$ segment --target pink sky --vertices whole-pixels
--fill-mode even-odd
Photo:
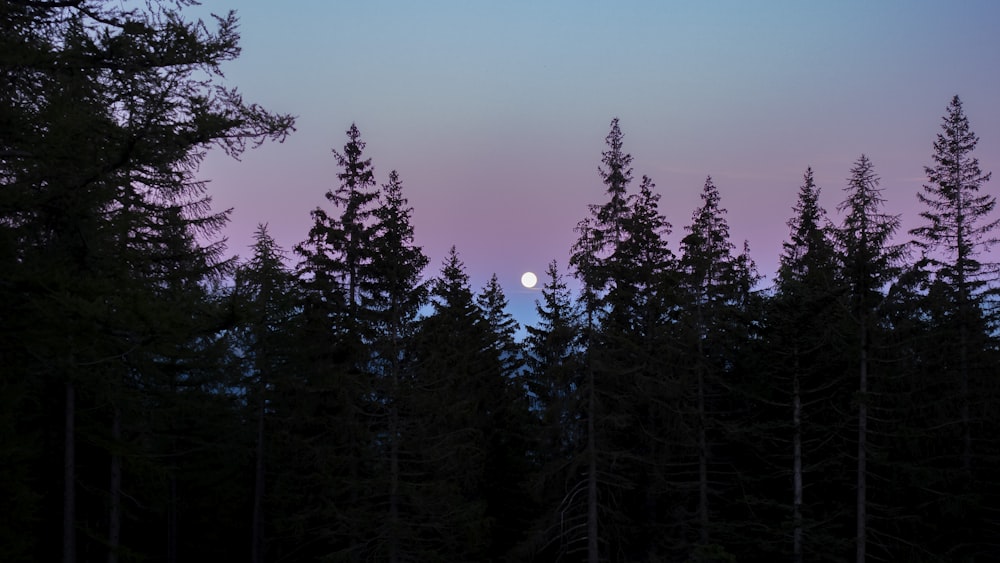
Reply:
[[[327,204],[322,195],[337,182],[331,147],[341,148],[350,123],[357,122],[381,184],[392,169],[398,170],[413,209],[417,241],[432,260],[428,276],[436,275],[446,250],[456,244],[476,289],[496,272],[519,319],[531,323],[534,292],[519,287],[522,271],[543,272],[550,259],[566,264],[575,224],[587,214],[587,204],[603,202],[603,187],[596,172],[611,118],[619,117],[636,176],[651,175],[662,195],[661,209],[675,228],[669,242],[674,251],[690,219],[706,175],[711,174],[721,194],[735,245],[747,238],[762,274],[773,274],[804,169],[813,166],[824,204],[833,219],[851,165],[864,152],[881,175],[888,211],[902,214],[905,229],[919,224],[916,195],[950,96],[958,94],[981,141],[977,153],[984,170],[1000,170],[1000,37],[995,32],[1000,3],[929,1],[807,3],[693,2],[315,2],[300,10],[265,1],[205,0],[195,15],[237,9],[242,21],[243,55],[226,69],[229,82],[269,109],[299,115],[298,130],[284,145],[271,145],[246,153],[239,163],[211,153],[201,170],[218,209],[235,208],[226,232],[231,252],[245,256],[257,223],[265,222],[286,251],[305,238],[311,208]],[[987,188],[997,194],[999,178]]]

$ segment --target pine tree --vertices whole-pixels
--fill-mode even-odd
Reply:
[[[928,208],[920,214],[929,224],[910,231],[921,240],[918,244],[924,251],[924,263],[934,271],[935,279],[950,290],[947,297],[957,325],[957,378],[959,383],[962,455],[962,469],[969,471],[972,465],[972,438],[970,366],[972,331],[983,330],[981,317],[985,305],[983,291],[989,276],[996,276],[997,264],[983,264],[978,257],[986,255],[995,241],[1000,218],[991,218],[997,199],[991,194],[979,193],[992,174],[981,172],[978,160],[973,154],[979,139],[971,129],[959,96],[954,96],[934,145],[933,166],[924,167],[929,181],[918,195],[919,200]]]
[[[616,272],[615,253],[619,244],[626,238],[625,225],[629,214],[628,187],[632,180],[632,156],[624,151],[623,136],[617,117],[611,121],[611,129],[605,140],[607,148],[602,154],[602,166],[598,168],[598,172],[605,186],[607,200],[603,205],[590,205],[590,239],[591,251],[598,259],[597,267],[581,269],[574,259],[570,263],[576,268],[578,276],[587,275],[587,279],[581,278],[584,283],[599,293],[605,291],[614,278],[620,278],[620,272]]]
[[[992,303],[996,291],[998,264],[988,261],[1000,220],[994,216],[995,196],[981,192],[992,175],[981,170],[974,152],[979,140],[970,126],[958,95],[952,98],[934,144],[933,165],[925,167],[928,180],[917,197],[926,209],[920,214],[927,224],[910,231],[922,255],[912,275],[920,281],[911,288],[910,306],[916,309],[909,317],[917,328],[920,363],[914,366],[919,393],[936,397],[932,404],[913,405],[914,414],[909,417],[913,441],[918,446],[900,455],[912,463],[908,476],[920,485],[910,496],[924,500],[915,510],[926,519],[913,532],[916,543],[958,558],[972,557],[976,550],[991,550],[981,523],[993,517],[983,511],[997,494],[990,478],[998,464],[994,425],[990,425],[997,387],[988,383],[996,344]],[[934,524],[947,517],[950,527]]]
[[[537,510],[529,493],[529,478],[531,467],[528,457],[532,447],[535,430],[531,416],[524,371],[524,352],[514,338],[519,326],[507,309],[508,303],[495,273],[475,298],[484,322],[486,345],[482,352],[500,384],[498,388],[500,395],[494,398],[496,405],[489,436],[488,453],[483,487],[486,504],[486,517],[492,524],[489,552],[495,555],[508,553],[522,544]]]
[[[842,550],[828,524],[836,519],[838,502],[847,492],[838,487],[838,476],[848,469],[836,461],[841,444],[843,412],[834,405],[847,401],[842,373],[847,367],[839,358],[842,345],[837,331],[840,299],[839,268],[831,226],[819,201],[820,192],[810,167],[805,173],[792,218],[787,222],[791,232],[783,247],[773,295],[769,306],[767,340],[773,383],[764,390],[764,396],[782,407],[764,421],[773,427],[766,443],[777,440],[781,446],[763,454],[784,470],[790,469],[792,489],[789,495],[783,471],[781,481],[775,485],[776,501],[789,509],[787,513],[774,515],[775,519],[791,518],[793,560],[804,561],[813,553],[835,553]],[[773,549],[783,551],[788,548],[782,537]]]
[[[266,474],[269,438],[267,421],[273,381],[287,373],[293,351],[287,337],[290,332],[295,300],[293,275],[286,269],[284,252],[267,231],[267,224],[260,224],[254,236],[253,254],[248,262],[240,266],[235,275],[234,296],[242,310],[242,325],[237,344],[242,360],[239,370],[246,381],[246,397],[255,397],[256,438],[251,550],[251,560],[255,563],[263,562],[267,551],[265,515]]]
[[[325,196],[340,214],[332,215],[320,207],[312,211],[313,224],[306,240],[294,248],[301,258],[298,268],[303,300],[299,331],[304,364],[301,397],[303,408],[291,414],[296,423],[285,425],[298,441],[303,439],[306,452],[296,453],[308,467],[288,474],[288,486],[298,494],[320,482],[324,497],[313,495],[299,503],[301,518],[326,531],[325,545],[316,543],[317,554],[332,553],[342,557],[359,551],[371,523],[371,488],[365,477],[377,463],[376,430],[370,418],[383,407],[376,400],[378,383],[372,372],[372,344],[381,311],[371,275],[387,266],[375,264],[373,239],[376,235],[373,216],[377,195],[371,161],[362,156],[365,145],[356,126],[350,126],[342,153],[333,151],[340,168],[338,188],[326,191]],[[313,433],[325,433],[331,426],[341,429],[334,438],[317,443]],[[404,213],[404,208],[387,208],[383,213]],[[365,299],[376,311],[361,310]],[[395,197],[399,197],[398,175],[395,180]],[[399,231],[391,236],[406,238],[406,233]],[[317,475],[311,482],[306,475]],[[392,228],[406,229],[402,224]]]
[[[869,466],[869,411],[873,394],[871,381],[874,358],[872,351],[873,344],[878,342],[881,323],[879,312],[884,297],[883,290],[896,276],[903,252],[902,247],[891,245],[892,238],[900,223],[899,217],[886,214],[880,210],[884,202],[872,161],[862,154],[852,169],[848,182],[846,199],[838,206],[838,210],[846,214],[837,234],[838,249],[842,257],[842,275],[847,288],[856,342],[852,355],[856,359],[858,370],[857,417],[856,520],[855,545],[857,563],[865,561],[867,556],[869,521],[868,476],[871,470]]]
[[[360,286],[361,300],[359,311],[371,352],[369,364],[376,388],[374,425],[383,430],[384,439],[378,441],[375,446],[378,457],[372,488],[383,492],[375,497],[386,499],[387,506],[375,504],[374,514],[364,516],[372,518],[372,534],[376,539],[367,550],[391,562],[406,560],[409,546],[419,535],[419,531],[405,524],[409,521],[406,498],[409,493],[405,476],[402,472],[401,459],[415,452],[405,450],[405,438],[421,420],[406,415],[406,381],[413,377],[412,344],[420,308],[426,303],[427,289],[421,275],[429,260],[414,242],[414,231],[410,221],[412,210],[403,194],[402,183],[396,171],[391,171],[388,183],[383,185],[378,207],[372,211],[371,263],[367,266]]]
[[[628,188],[632,180],[631,155],[624,152],[623,137],[617,118],[611,121],[611,129],[605,140],[606,146],[598,172],[605,186],[607,202],[590,206],[590,216],[579,223],[577,229],[580,236],[573,248],[570,263],[577,278],[582,282],[583,348],[582,366],[585,376],[581,382],[584,399],[583,410],[586,421],[586,440],[579,455],[587,462],[579,483],[586,491],[586,547],[588,562],[597,562],[601,557],[601,551],[616,550],[617,536],[611,523],[618,517],[608,504],[601,505],[600,490],[605,488],[607,497],[626,487],[625,477],[609,469],[622,454],[612,436],[614,425],[623,423],[621,419],[616,420],[615,404],[626,401],[615,382],[620,369],[606,353],[603,324],[609,312],[607,297],[616,292],[616,285],[626,278],[620,247],[627,239],[627,222],[630,214]],[[620,308],[616,311],[620,314],[625,312]]]
[[[122,419],[138,400],[123,383],[137,372],[121,364],[179,349],[160,345],[165,341],[192,343],[200,321],[175,317],[162,323],[149,321],[172,307],[178,312],[198,310],[192,303],[206,296],[193,287],[223,270],[219,245],[192,244],[194,232],[211,239],[226,216],[210,212],[203,185],[192,178],[205,149],[214,145],[237,155],[249,140],[281,139],[291,129],[292,118],[268,113],[218,85],[219,66],[239,54],[235,15],[219,18],[217,30],[184,19],[180,7],[153,2],[144,9],[97,2],[40,4],[15,2],[3,7],[4,41],[13,47],[0,55],[4,88],[0,108],[3,194],[0,198],[0,244],[17,258],[3,259],[12,284],[4,289],[21,295],[24,302],[17,319],[34,328],[14,346],[31,357],[48,359],[24,365],[25,373],[40,383],[39,390],[59,382],[64,388],[63,462],[63,540],[47,536],[57,525],[47,515],[33,536],[37,559],[55,559],[50,546],[63,545],[63,561],[74,561],[83,550],[109,549],[112,561],[118,554],[120,537],[120,438],[135,420]],[[110,458],[111,481],[78,472],[81,454],[91,459]],[[192,267],[181,291],[165,294],[162,273],[179,264]],[[82,535],[81,516],[97,506],[109,506],[104,525]],[[107,499],[84,498],[77,503],[79,490],[105,490]],[[39,404],[49,404],[49,388]],[[148,374],[140,373],[141,390]],[[53,461],[38,457],[39,465]],[[51,502],[44,491],[41,502]]]
[[[608,261],[613,272],[605,299],[605,315],[601,327],[601,356],[608,381],[603,386],[610,423],[607,435],[618,454],[614,462],[627,485],[620,494],[620,513],[617,535],[622,545],[617,549],[629,559],[665,556],[668,543],[662,533],[671,499],[667,499],[671,432],[679,415],[676,405],[678,387],[676,373],[670,368],[676,356],[673,339],[676,319],[678,281],[676,259],[665,243],[672,227],[659,210],[659,194],[654,192],[655,184],[648,176],[643,176],[637,193],[629,195],[627,214],[623,223],[623,238]]]
[[[489,508],[484,487],[491,452],[489,446],[498,416],[503,412],[505,383],[499,375],[495,359],[482,352],[491,345],[482,313],[475,301],[463,263],[453,246],[431,288],[431,312],[420,321],[414,347],[414,372],[405,389],[407,414],[416,420],[409,435],[404,438],[409,456],[403,462],[401,472],[408,476],[410,485],[408,522],[422,531],[411,541],[408,558],[420,560],[447,558],[477,560],[487,556],[492,530],[486,515]]]
[[[729,239],[729,228],[724,216],[725,210],[720,205],[720,193],[708,176],[701,195],[702,205],[695,210],[687,234],[681,241],[680,267],[688,310],[684,312],[685,344],[694,353],[687,362],[692,378],[689,389],[694,393],[693,429],[697,464],[695,481],[697,490],[696,515],[697,543],[704,550],[710,545],[712,522],[709,501],[716,492],[711,474],[713,442],[719,429],[713,424],[713,418],[721,400],[719,382],[723,379],[726,363],[721,338],[725,327],[728,303],[733,294],[733,246]]]
[[[503,365],[503,376],[520,385],[523,360],[520,348],[515,341],[515,336],[520,326],[511,314],[507,311],[508,302],[495,272],[476,297],[477,304],[482,312],[489,331],[494,337],[494,342],[492,350]]]
[[[579,442],[582,434],[577,417],[576,393],[578,388],[579,313],[557,263],[554,259],[546,269],[547,278],[542,288],[542,302],[536,300],[535,307],[540,324],[526,327],[527,336],[525,343],[528,380],[527,389],[533,403],[532,409],[540,419],[542,427],[541,450],[548,457],[556,458],[560,464],[569,456]]]

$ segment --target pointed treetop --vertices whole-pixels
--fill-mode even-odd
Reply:
[[[711,176],[707,176],[701,195],[702,205],[695,210],[692,215],[692,224],[686,227],[689,233],[682,241],[681,245],[685,250],[685,254],[696,253],[709,253],[717,257],[728,256],[733,246],[729,239],[729,228],[724,216],[728,211],[720,206],[721,199],[718,189],[713,182]]]
[[[803,177],[803,183],[799,190],[797,202],[793,208],[794,216],[788,220],[787,224],[790,229],[789,240],[783,242],[783,252],[780,258],[779,282],[787,282],[809,275],[813,269],[829,264],[833,257],[833,243],[831,239],[825,209],[819,205],[820,188],[815,184],[812,168],[808,167]]]
[[[370,158],[362,159],[364,149],[366,145],[361,139],[361,133],[353,122],[347,132],[348,140],[343,149],[342,154],[335,149],[331,150],[335,157],[337,164],[342,170],[336,175],[341,184],[335,191],[328,192],[327,196],[335,205],[349,208],[348,213],[371,201],[376,196],[369,191],[375,185],[374,172]]]
[[[924,258],[948,283],[957,285],[963,294],[973,291],[984,281],[975,279],[995,268],[982,264],[977,257],[986,253],[998,241],[997,232],[1000,219],[992,217],[996,202],[994,195],[979,192],[991,177],[991,173],[982,171],[974,151],[979,139],[971,129],[959,98],[954,96],[941,123],[942,132],[938,134],[934,144],[933,165],[925,167],[928,182],[917,195],[925,210],[919,214],[927,223],[909,232],[918,238],[914,243],[924,251]]]
[[[470,286],[469,277],[465,270],[464,264],[460,258],[455,246],[453,245],[443,262],[438,279],[434,281],[432,295],[436,297],[434,305],[439,310],[455,306],[466,307],[472,305],[473,295]]]
[[[602,166],[597,169],[606,188],[609,199],[605,204],[593,207],[597,228],[604,245],[613,245],[622,238],[623,224],[627,215],[627,189],[632,180],[631,155],[623,150],[623,136],[616,117],[611,123],[611,130],[606,138],[607,150],[602,153]]]
[[[853,166],[846,188],[847,198],[837,206],[839,211],[846,213],[841,227],[835,231],[846,279],[855,295],[864,306],[879,288],[894,277],[904,254],[904,247],[891,244],[891,239],[901,223],[899,216],[886,214],[882,210],[884,203],[879,186],[879,178],[875,172],[873,162],[863,153]]]

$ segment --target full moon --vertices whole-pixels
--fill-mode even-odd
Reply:
[[[532,288],[536,285],[537,281],[537,277],[534,273],[530,272],[525,272],[521,277],[521,282],[524,287],[528,288]]]

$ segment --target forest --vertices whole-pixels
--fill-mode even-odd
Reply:
[[[900,233],[900,217],[886,213],[874,161],[862,153],[845,175],[838,223],[828,218],[809,167],[786,220],[789,229],[773,284],[764,288],[747,245],[732,242],[720,193],[709,176],[689,222],[676,232],[661,213],[654,179],[635,176],[619,121],[613,119],[597,164],[605,195],[579,221],[567,264],[551,261],[536,304],[538,322],[521,328],[496,277],[473,289],[457,248],[435,266],[415,243],[412,213],[399,172],[378,179],[355,124],[333,154],[339,172],[308,217],[309,236],[291,249],[281,248],[261,224],[248,260],[229,257],[218,236],[229,212],[214,210],[197,166],[211,149],[233,155],[293,133],[296,119],[247,102],[223,81],[221,65],[240,55],[235,13],[205,23],[184,18],[185,0],[126,4],[100,0],[7,0],[0,7],[0,561],[336,561],[737,562],[760,561],[1000,561],[1000,366],[997,263],[990,260],[1000,221],[976,156],[977,139],[958,96],[945,101],[940,133],[928,144],[919,228]]]

